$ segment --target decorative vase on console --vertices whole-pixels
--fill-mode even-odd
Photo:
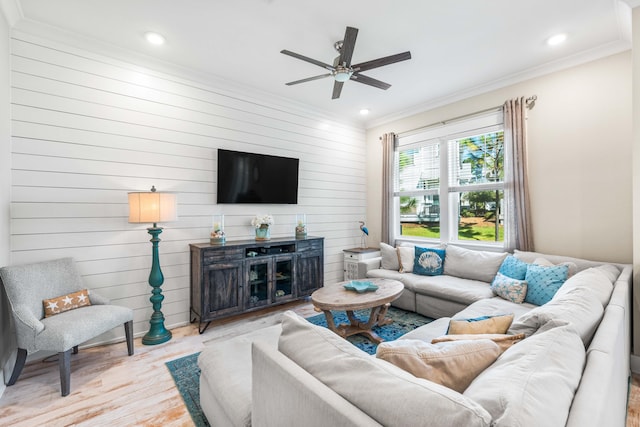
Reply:
[[[256,239],[258,241],[263,241],[270,240],[270,227],[273,223],[273,217],[270,215],[257,215],[252,219],[251,223],[255,229]]]
[[[213,215],[213,226],[211,230],[210,237],[210,245],[224,245],[226,242],[226,236],[224,230],[224,215]]]
[[[296,216],[296,220],[295,235],[296,239],[306,239],[307,235],[306,220],[306,215],[304,214],[297,214]]]

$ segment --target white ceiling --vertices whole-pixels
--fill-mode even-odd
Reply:
[[[630,7],[619,0],[406,0],[182,0],[14,0],[18,6],[17,28],[33,28],[35,23],[47,24],[108,45],[215,76],[306,105],[329,114],[369,125],[476,94],[551,71],[630,48]],[[410,50],[413,59],[368,71],[366,75],[393,85],[385,91],[351,81],[345,83],[340,99],[331,100],[333,80],[328,78],[286,87],[285,82],[323,74],[324,69],[279,53],[283,48],[330,64],[337,54],[332,45],[343,38],[346,25],[359,28],[352,64]],[[168,43],[161,47],[149,45],[142,36],[149,30],[164,34]],[[560,32],[568,34],[567,42],[553,49],[545,44],[546,38]],[[372,112],[364,118],[358,113],[361,108],[369,108]]]

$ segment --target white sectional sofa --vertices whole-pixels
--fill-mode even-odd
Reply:
[[[503,254],[447,248],[443,276],[422,276],[411,273],[407,266],[410,256],[405,248],[405,261],[394,265],[389,256],[361,262],[360,271],[368,276],[401,280],[406,289],[395,305],[437,319],[399,338],[429,343],[436,337],[446,336],[450,320],[513,313],[515,318],[508,334],[524,333],[526,338],[506,350],[461,393],[414,375],[392,364],[363,352],[325,328],[315,326],[291,313],[285,313],[283,324],[217,344],[203,351],[199,360],[201,370],[201,406],[213,425],[248,426],[462,426],[625,426],[630,350],[630,319],[631,265],[610,264],[516,250],[515,257],[526,262],[569,263],[576,273],[566,281],[550,301],[540,306],[529,303],[517,304],[494,295],[489,283],[508,254]]]

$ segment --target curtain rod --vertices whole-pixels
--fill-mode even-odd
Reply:
[[[423,126],[399,133],[398,136],[404,135],[428,128],[433,126],[440,125],[444,125],[448,123],[466,118],[472,116],[485,113],[496,110],[500,109],[504,106],[500,105],[471,113],[459,116],[449,119],[441,121],[435,122],[431,124]],[[533,95],[525,99],[526,107],[529,109],[533,109],[535,105],[537,99],[537,95]],[[382,136],[378,138],[382,141]]]

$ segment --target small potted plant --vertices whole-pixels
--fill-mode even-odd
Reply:
[[[251,223],[255,230],[256,235],[255,239],[261,241],[270,240],[270,225],[272,225],[274,221],[272,215],[257,215],[252,219]]]

